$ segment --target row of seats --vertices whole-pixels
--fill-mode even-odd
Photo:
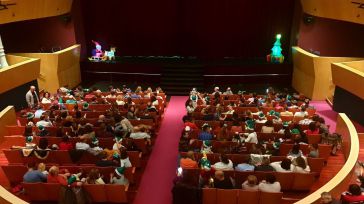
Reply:
[[[82,186],[82,187],[91,199],[93,203],[103,202],[106,203],[128,203],[128,199],[127,194],[128,186],[111,184],[97,185],[99,184],[86,184]],[[60,192],[66,190],[60,184],[44,183],[22,183],[25,191],[25,195],[32,201],[51,201],[55,202],[60,200]]]
[[[68,169],[71,174],[75,174],[80,172],[82,169],[82,171],[86,176],[90,171],[92,169],[98,169],[101,175],[103,175],[104,182],[108,182],[109,176],[110,178],[110,173],[114,173],[115,169],[115,167],[99,167],[92,165],[88,165],[72,166],[63,165],[59,166],[58,164],[47,164],[46,167],[48,169],[52,166],[58,166],[60,170],[64,169]],[[27,167],[24,165],[8,165],[4,166],[0,166],[4,172],[10,183],[10,184],[15,185],[20,183],[24,180],[23,179],[24,174],[28,171]],[[128,167],[127,169],[126,167],[124,174],[127,179],[128,179],[130,184],[134,184],[135,182],[135,174],[136,168],[134,167]]]
[[[232,170],[228,171],[223,171],[226,178],[227,177],[231,177],[235,182],[235,187],[240,189],[243,182],[246,181],[249,175],[255,175],[259,181],[265,180],[265,179],[268,174],[272,174],[276,176],[277,181],[279,181],[283,191],[309,191],[314,183],[316,179],[316,173],[305,173],[283,172],[275,172],[253,171],[235,171]],[[185,173],[191,178],[195,185],[198,185],[201,172],[201,169],[197,168],[190,168],[188,169],[184,169]]]
[[[315,173],[319,175],[321,171],[325,164],[324,165],[325,161],[323,158],[313,158],[307,157],[307,162],[310,167],[311,172]],[[236,165],[243,163],[248,163],[250,158],[250,154],[226,154],[227,157]],[[220,161],[220,154],[216,153],[211,153],[213,154],[206,154],[207,158],[210,162],[211,164],[215,164],[215,163]],[[274,162],[281,161],[287,157],[285,156],[270,156],[270,162]],[[195,153],[195,160],[198,161],[203,157],[202,153]],[[185,157],[187,154],[187,152],[180,152],[181,157]]]
[[[281,204],[283,193],[275,193],[267,192],[253,191],[239,190],[235,189],[231,190],[211,188],[203,188],[203,204]]]
[[[2,150],[10,165],[11,164],[26,164],[30,162],[35,163],[39,163],[41,162],[47,164],[49,163],[52,164],[56,163],[57,164],[70,166],[86,164],[95,164],[98,159],[97,157],[85,151],[82,155],[78,161],[72,161],[69,151],[65,151],[57,150],[49,151],[49,155],[44,159],[40,159],[33,155],[33,156],[24,157],[20,150],[14,150],[4,149]],[[141,160],[142,154],[137,151],[127,151],[129,159],[133,167],[141,168]]]

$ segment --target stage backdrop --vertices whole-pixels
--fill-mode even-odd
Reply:
[[[279,33],[283,34],[282,43],[283,53],[287,56],[289,50],[289,42],[295,1],[289,0],[266,1],[238,0],[157,0],[124,0],[120,1],[110,0],[99,1],[95,0],[75,0],[81,1],[84,29],[89,54],[93,46],[90,40],[98,40],[107,50],[111,44],[117,46],[118,55],[127,56],[155,56],[159,55],[168,56],[178,55],[187,56],[196,56],[202,58],[219,58],[226,57],[251,58],[264,57],[269,53],[275,39],[275,34]]]

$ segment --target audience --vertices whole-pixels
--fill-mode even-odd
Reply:
[[[185,168],[198,168],[198,165],[196,161],[195,162],[194,153],[193,151],[188,151],[185,157],[186,158],[181,158],[180,161],[180,167]]]
[[[279,182],[275,180],[277,179],[276,178],[273,174],[269,174],[265,177],[267,178],[261,182],[258,187],[259,190],[265,192],[279,192],[281,191],[281,187]]]
[[[220,162],[218,162],[211,166],[216,170],[220,170],[222,171],[229,170],[234,170],[232,161],[229,159],[228,158],[225,154],[221,154],[220,157]]]
[[[42,173],[42,172],[37,169],[36,168],[36,164],[31,162],[27,164],[28,170],[23,177],[23,181],[27,183],[33,183],[42,182],[46,182],[47,180],[47,175]]]
[[[242,188],[243,190],[256,191],[259,189],[257,177],[253,175],[250,175],[248,176],[246,181],[242,183]]]
[[[214,188],[223,189],[233,189],[233,185],[232,180],[230,177],[228,178],[225,177],[223,171],[217,170],[219,171],[215,171],[215,178],[213,184]]]

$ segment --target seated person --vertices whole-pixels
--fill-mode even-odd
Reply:
[[[275,170],[271,165],[270,167],[270,162],[269,157],[263,157],[262,160],[261,164],[257,166],[256,166],[254,170],[257,171],[275,171]]]
[[[69,141],[69,137],[66,135],[65,134],[62,138],[62,140],[59,144],[59,150],[61,150],[68,151],[74,149],[73,144],[73,143]]]
[[[213,135],[211,133],[211,128],[208,124],[204,124],[202,127],[202,132],[199,134],[198,139],[203,141],[207,140],[211,140],[213,139]]]
[[[49,173],[47,177],[47,183],[58,183],[64,186],[68,186],[67,177],[70,176],[70,173],[62,174],[59,173],[59,168],[57,166],[53,166],[49,169]]]
[[[120,151],[120,167],[126,167],[124,168],[132,167],[132,165],[130,161],[128,156],[127,149],[125,148],[121,148]]]
[[[40,171],[36,169],[36,167],[35,163],[31,163],[33,162],[27,164],[28,170],[24,175],[23,177],[23,181],[26,183],[33,183],[42,182],[46,182],[47,178],[47,175],[44,174]]]
[[[290,159],[286,158],[281,161],[274,162],[270,163],[270,167],[271,166],[273,167],[275,171],[280,172],[292,172],[291,167],[291,163],[292,163]]]
[[[220,162],[218,162],[211,166],[216,170],[234,170],[232,161],[229,159],[228,158],[225,154],[221,154],[220,157]]]
[[[87,178],[86,179],[86,183],[89,184],[105,184],[105,182],[103,180],[101,175],[100,174],[99,170],[95,168],[91,169],[89,173]]]
[[[341,204],[341,202],[332,198],[332,195],[328,192],[325,192],[321,193],[321,204]]]
[[[223,189],[233,189],[233,185],[232,180],[230,177],[228,178],[225,177],[223,171],[221,171],[219,170],[215,172],[215,178],[213,183],[214,187],[214,188]]]
[[[306,160],[302,157],[300,156],[296,158],[293,161],[291,166],[292,172],[301,173],[310,173],[310,168],[307,164]]]
[[[110,184],[111,184],[128,185],[129,183],[128,179],[127,178],[126,179],[124,175],[125,169],[125,167],[117,167],[114,172],[116,173],[111,173],[110,176]]]
[[[116,162],[115,164],[112,160],[108,160],[108,156],[106,152],[103,151],[101,152],[96,156],[100,159],[97,161],[96,162],[96,166],[103,167],[115,166]]]
[[[362,203],[364,200],[364,195],[362,194],[360,186],[356,184],[351,184],[349,187],[348,191],[343,193],[341,196],[341,199],[343,204],[356,203]]]
[[[242,183],[242,189],[244,190],[257,191],[258,189],[258,181],[256,176],[254,175],[250,175],[248,176],[246,181]]]
[[[258,139],[257,134],[254,129],[255,128],[249,127],[246,128],[247,133],[244,134],[244,141],[248,143],[251,143],[258,144]]]
[[[318,144],[316,143],[312,144],[310,144],[309,147],[310,153],[309,151],[308,157],[314,158],[318,158],[319,156]]]
[[[260,191],[267,192],[280,192],[281,190],[280,182],[276,181],[276,177],[272,174],[267,174],[266,179],[266,180],[261,181],[258,188]]]
[[[188,151],[185,157],[186,158],[181,158],[180,161],[180,167],[185,168],[198,168],[198,165],[196,161],[195,162],[194,152],[192,151]]]
[[[294,145],[288,154],[289,157],[294,157],[292,158],[298,157],[303,155],[302,151],[300,149],[300,145],[298,144],[294,144]]]

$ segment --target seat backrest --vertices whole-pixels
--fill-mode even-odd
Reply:
[[[279,180],[280,185],[282,190],[291,190],[293,183],[293,179],[290,178],[293,178],[295,173],[289,172],[275,172],[275,175],[278,182]]]
[[[43,183],[42,185],[45,190],[48,197],[48,200],[51,201],[57,201],[59,200],[61,185],[57,183]]]
[[[124,185],[106,184],[104,185],[107,199],[107,202],[112,203],[127,203],[128,201],[126,193],[126,189]]]
[[[7,178],[12,185],[14,184],[18,184],[23,181],[23,177],[26,172],[28,171],[26,167],[23,165],[10,165],[6,166],[2,166],[2,170],[3,170]]]
[[[105,185],[93,184],[87,184],[83,185],[83,187],[85,190],[90,196],[92,200],[92,202],[107,202],[108,200],[105,190]]]
[[[24,163],[23,157],[22,156],[20,150],[13,150],[7,149],[3,149],[3,152],[9,163],[10,164],[20,164]]]
[[[307,135],[308,143],[311,144],[319,144],[321,141],[321,134],[309,134]]]
[[[146,144],[146,141],[143,139],[133,139],[133,142],[135,145],[143,154],[147,154],[148,152]]]
[[[6,130],[8,131],[8,135],[23,135],[25,130],[25,126],[6,126]]]
[[[236,204],[237,202],[237,190],[233,189],[225,190],[227,189],[217,189],[217,203],[220,204]]]
[[[242,190],[238,190],[238,204],[259,204],[259,200],[260,192],[258,191],[252,191]]]
[[[294,181],[292,185],[292,190],[301,191],[309,191],[315,181],[315,174],[313,173],[295,173],[294,177]]]
[[[42,184],[44,183],[22,183],[22,185],[24,188],[25,193],[29,198],[30,200],[35,201],[48,201],[48,196],[46,191],[43,185]]]
[[[236,188],[241,189],[242,187],[242,183],[246,181],[248,176],[250,175],[254,175],[254,172],[250,171],[235,171],[235,184]]]
[[[73,164],[73,163],[70,156],[68,151],[58,150],[57,151],[53,151],[57,161],[60,165],[68,165]]]
[[[267,192],[260,192],[259,203],[260,204],[280,204],[282,199],[283,193],[281,192],[277,193]]]
[[[5,139],[3,143],[2,142],[2,147],[5,148],[11,148],[13,146],[25,146],[25,140],[24,136],[20,135],[14,136],[16,135],[11,135],[13,136],[4,136],[4,140]]]
[[[319,157],[325,159],[326,162],[329,157],[332,151],[332,145],[324,144],[319,144],[318,147],[319,145],[318,151],[319,149]]]
[[[141,167],[141,153],[137,151],[127,151],[128,156],[133,167],[134,166],[138,168]]]
[[[202,194],[203,198],[202,203],[205,204],[217,204],[217,189],[215,188],[203,188],[203,196]]]
[[[320,174],[322,169],[324,166],[324,162],[326,161],[322,158],[312,158],[308,157],[307,160],[308,164],[310,168],[311,172],[315,173]]]
[[[293,146],[293,144],[284,144],[284,143],[280,145],[280,155],[283,156],[287,156],[287,155],[292,148]]]

